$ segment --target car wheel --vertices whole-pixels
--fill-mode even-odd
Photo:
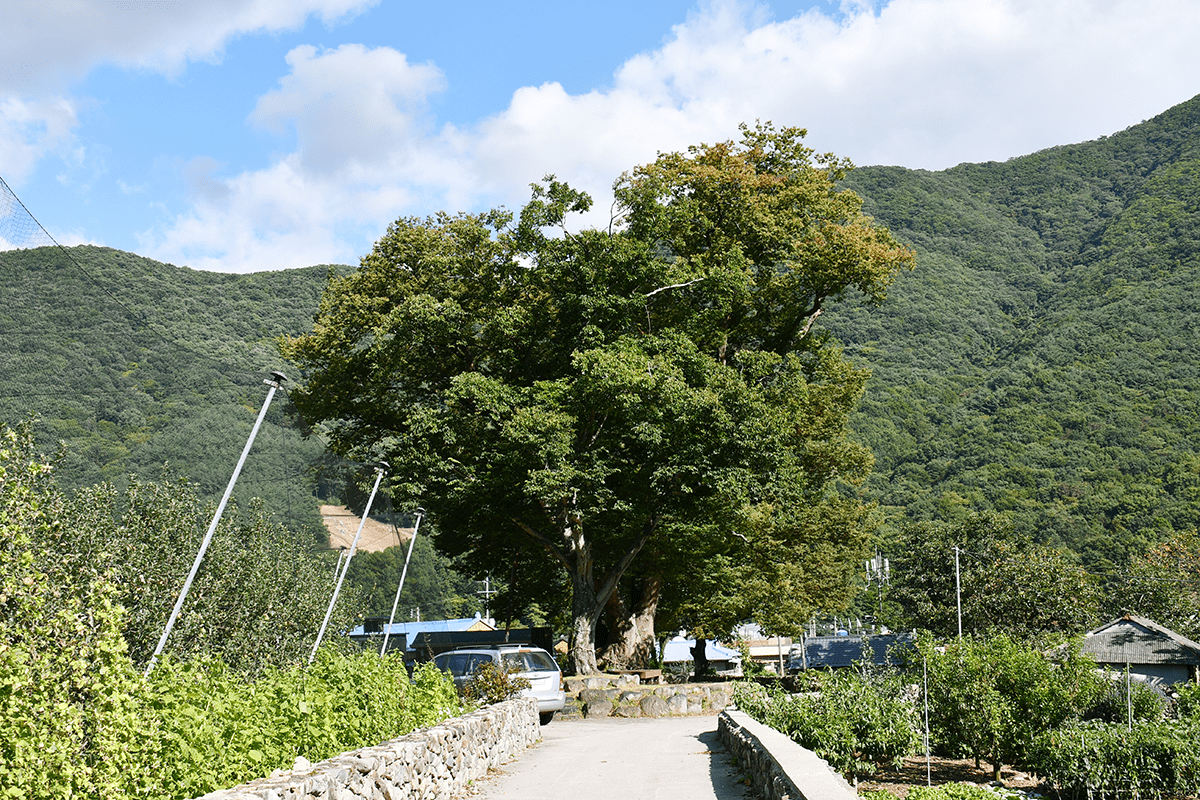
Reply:
[[[553,710],[548,712],[541,712],[539,716],[540,716],[540,724],[544,726],[550,723],[556,713]]]

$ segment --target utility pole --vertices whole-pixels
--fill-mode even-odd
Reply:
[[[418,507],[416,517],[416,521],[399,583],[394,600],[380,652],[381,657],[386,653],[388,641],[390,634],[390,629],[394,621],[398,604],[403,587],[422,519],[425,514],[424,508]]]
[[[485,605],[484,614],[484,618],[490,620],[490,597],[499,591],[490,588],[490,575],[485,576],[484,587],[482,590],[477,590],[476,593],[483,596]]]
[[[177,620],[188,593],[227,504],[240,473],[243,467],[275,393],[287,379],[281,372],[274,371],[263,382],[270,387],[267,397],[253,426],[251,432],[208,529],[203,539],[198,553],[182,588],[159,641],[143,675],[148,678],[155,665]]]
[[[882,626],[883,607],[882,600],[882,593],[883,585],[890,582],[890,563],[888,559],[884,558],[880,552],[876,551],[874,557],[865,562],[866,572],[866,579],[868,583],[875,582],[878,588],[879,616],[879,622]]]
[[[376,478],[350,549],[338,578],[335,588],[308,661],[310,665],[314,659],[333,611],[345,578],[370,511],[380,483],[389,465],[382,461],[376,468]]]

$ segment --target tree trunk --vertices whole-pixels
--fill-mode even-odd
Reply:
[[[590,579],[590,574],[585,578],[575,569],[571,575],[573,585],[572,600],[573,621],[572,640],[570,649],[573,668],[576,675],[587,675],[599,672],[595,649],[595,630],[602,608],[595,594],[595,588]]]
[[[590,539],[584,535],[583,522],[576,512],[576,497],[572,495],[562,499],[559,513],[553,518],[559,539],[555,541],[519,519],[514,519],[518,527],[540,544],[565,568],[572,582],[572,631],[571,654],[573,668],[578,675],[593,674],[599,671],[595,649],[596,628],[605,605],[616,590],[618,582],[658,526],[659,520],[655,514],[646,520],[640,533],[620,558],[609,570],[600,584],[596,584],[593,548]]]
[[[661,592],[661,576],[649,576],[633,582],[630,600],[632,605],[626,603],[620,592],[614,592],[606,605],[605,613],[609,628],[611,640],[600,659],[608,669],[633,669],[650,667],[654,662],[656,654],[654,620]]]

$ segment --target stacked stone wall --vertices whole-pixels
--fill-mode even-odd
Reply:
[[[420,800],[444,800],[464,794],[469,785],[539,741],[540,730],[536,699],[519,697],[448,721],[434,727],[420,730],[391,741],[346,753],[313,765],[299,758],[295,767],[249,783],[205,795],[203,800]]]
[[[692,714],[717,713],[729,703],[731,695],[731,685],[727,683],[641,684],[636,675],[599,675],[564,678],[564,685],[569,699],[577,703],[583,716],[591,718],[614,716],[627,718],[677,716]]]
[[[748,777],[755,794],[763,800],[858,800],[857,792],[823,760],[785,735],[754,720],[744,713],[733,709],[726,709],[718,716],[718,738],[737,759],[740,768]]]

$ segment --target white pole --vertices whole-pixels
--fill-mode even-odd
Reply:
[[[310,665],[314,659],[324,634],[339,595],[342,584],[345,578],[367,519],[377,491],[386,469],[386,463],[376,467],[377,476],[362,517],[343,567],[339,575],[335,588],[308,661]]]
[[[281,373],[272,371],[271,378],[263,380],[270,388],[265,402],[258,416],[217,509],[212,519],[193,564],[150,661],[143,676],[148,677],[155,665],[176,622],[207,548],[215,532],[239,475],[276,391],[287,378]]]
[[[959,546],[954,546],[955,560],[956,584],[957,617],[958,637],[961,641],[962,635],[962,618],[961,595],[961,583],[959,557]]]
[[[931,776],[931,760],[930,751],[929,718],[928,679],[927,657],[923,655],[924,689],[924,722],[925,726],[924,737],[925,750],[927,763],[927,785],[932,787]]]
[[[410,542],[401,576],[394,600],[380,652],[381,657],[386,653],[388,641],[390,634],[390,629],[394,621],[399,601],[403,587],[422,519],[425,513],[424,508],[418,508],[416,522]]]

